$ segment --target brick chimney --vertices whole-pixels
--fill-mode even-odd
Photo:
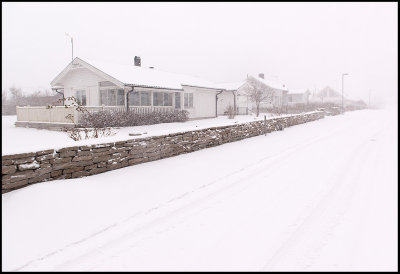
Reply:
[[[264,73],[259,73],[258,76],[263,79],[264,79]]]
[[[134,60],[134,64],[135,66],[139,66],[140,68],[141,64],[141,58],[139,56],[135,56]]]

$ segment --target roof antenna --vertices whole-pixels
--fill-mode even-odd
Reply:
[[[73,60],[73,37],[69,35],[69,34],[65,32],[65,35],[69,37],[70,37],[71,41],[72,49],[72,62]]]

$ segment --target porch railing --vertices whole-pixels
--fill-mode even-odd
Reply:
[[[174,107],[170,106],[129,106],[129,110],[130,112],[139,113],[143,114],[153,112],[169,112],[174,111]],[[89,111],[109,110],[114,111],[125,112],[127,107],[123,106],[86,106],[85,108]]]

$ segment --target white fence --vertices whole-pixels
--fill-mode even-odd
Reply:
[[[78,123],[78,112],[75,107],[71,106],[70,107],[60,106],[54,106],[50,108],[43,106],[34,107],[30,106],[18,107],[17,105],[16,109],[17,115],[17,121],[36,122],[63,123]],[[139,106],[141,107],[130,106],[129,109],[131,112],[145,114],[143,113],[158,112],[167,112],[174,111],[174,107],[159,106],[155,107],[151,106]],[[85,106],[86,109],[91,112],[95,111],[104,110],[109,110],[125,112],[127,108],[124,106]],[[66,118],[71,116],[72,120],[68,118]]]
[[[38,122],[61,123],[72,123],[77,121],[77,112],[74,107],[56,106],[49,108],[45,106],[39,106],[35,107],[27,106],[21,107],[17,106],[16,109],[17,117],[17,121]],[[72,117],[73,121],[67,118],[68,116]]]

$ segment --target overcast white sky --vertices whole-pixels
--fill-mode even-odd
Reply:
[[[38,89],[50,88],[50,82],[71,60],[71,43],[65,32],[74,36],[74,57],[94,59],[133,64],[134,55],[142,57],[142,66],[153,66],[162,70],[196,76],[216,82],[241,81],[248,74],[257,74],[261,72],[270,77],[276,77],[289,88],[307,88],[319,90],[328,85],[341,92],[341,73],[346,72],[350,74],[345,79],[345,95],[351,98],[361,98],[368,102],[368,92],[371,91],[373,100],[397,101],[398,47],[398,22],[397,3],[387,3],[2,3],[2,90],[14,85],[28,93]]]

